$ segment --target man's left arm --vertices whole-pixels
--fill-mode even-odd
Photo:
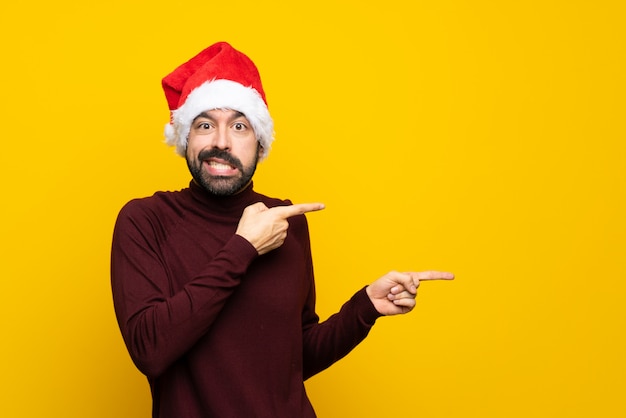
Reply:
[[[431,280],[453,280],[454,274],[446,272],[432,271],[403,273],[392,271],[381,277],[368,286],[356,292],[352,298],[344,304],[339,312],[320,323],[314,311],[315,300],[314,289],[311,290],[311,298],[307,304],[303,316],[303,330],[304,378],[306,379],[320,372],[345,356],[361,342],[368,334],[376,319],[382,316],[388,316],[409,313],[415,306],[415,299],[420,282]]]

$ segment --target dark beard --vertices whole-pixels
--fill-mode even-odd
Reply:
[[[212,194],[218,196],[228,196],[236,194],[246,187],[250,182],[256,170],[258,159],[258,151],[252,164],[248,167],[244,167],[240,160],[226,151],[218,149],[202,150],[196,159],[192,160],[188,155],[186,159],[188,167],[193,179],[207,191]],[[210,158],[218,158],[227,162],[240,171],[240,176],[236,177],[218,176],[214,176],[202,171],[203,161]]]

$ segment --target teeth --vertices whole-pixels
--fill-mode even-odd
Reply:
[[[208,163],[210,164],[209,165],[214,168],[224,170],[233,168],[229,165],[213,161],[212,161]]]

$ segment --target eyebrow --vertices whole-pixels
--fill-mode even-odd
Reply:
[[[194,118],[192,122],[192,123],[196,121],[197,119],[202,118],[208,119],[210,120],[214,120],[214,118],[209,115],[210,114],[206,112],[202,112]],[[246,117],[243,113],[238,111],[234,111],[233,115],[229,118],[229,121],[231,121],[241,117]]]

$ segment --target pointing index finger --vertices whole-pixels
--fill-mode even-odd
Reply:
[[[301,204],[295,204],[287,206],[278,206],[271,209],[277,212],[281,216],[285,219],[294,216],[303,214],[308,212],[317,211],[324,209],[325,205],[321,203],[303,203]]]
[[[420,281],[439,280],[454,280],[454,274],[449,272],[433,271],[425,271],[423,272],[410,272],[409,274]]]

